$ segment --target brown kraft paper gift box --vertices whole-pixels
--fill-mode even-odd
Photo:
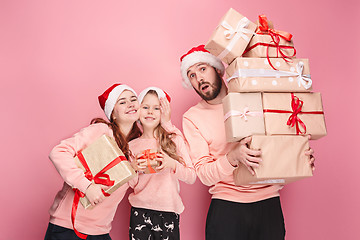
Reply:
[[[264,57],[274,58],[283,57],[278,51],[280,50],[286,58],[291,58],[295,57],[296,53],[293,42],[291,34],[286,32],[282,31],[275,30],[272,22],[268,20],[265,15],[260,15],[257,21],[257,27],[256,32],[250,42],[242,57],[251,57],[266,58]],[[273,37],[270,35],[272,33]],[[269,47],[265,45],[270,45]],[[276,48],[279,47],[279,50]]]
[[[127,182],[131,179],[136,176],[136,174],[129,161],[127,161],[123,153],[118,146],[114,139],[106,135],[102,135],[83,150],[81,152],[93,176],[94,176],[99,172],[111,162],[117,158],[123,159],[117,164],[111,168],[106,171],[105,174],[109,174],[110,180],[114,181],[114,185],[109,187],[109,189],[105,190],[106,193],[111,194],[122,185]],[[85,209],[86,209],[92,206],[86,197],[85,197],[79,199]],[[77,165],[85,172],[85,168],[79,159],[79,154],[74,158]]]
[[[226,14],[222,18],[219,24],[214,31],[211,36],[205,47],[208,51],[222,60],[226,63],[229,64],[237,57],[241,56],[253,35],[256,28],[256,24],[250,21],[245,17],[232,8],[230,8]]]
[[[250,41],[248,48],[247,48],[242,56],[245,57],[267,58],[265,57],[273,58],[279,58],[282,56],[279,52],[270,35],[260,34],[255,34]],[[288,41],[282,38],[280,38],[278,43],[282,52],[286,57],[291,58],[295,57],[295,53],[293,41]],[[270,46],[262,45],[260,43],[268,44]]]
[[[142,151],[142,155],[137,159],[144,159],[148,160],[141,166],[146,166],[146,169],[144,170],[138,170],[146,174],[150,174],[158,172],[157,171],[156,167],[160,166],[160,163],[156,160],[156,155],[159,151],[155,149],[147,149]]]
[[[263,97],[263,103],[265,126],[266,135],[295,135],[310,134],[312,139],[319,139],[327,134],[321,97],[320,93],[312,92],[314,93],[262,93]],[[293,126],[289,125],[293,121]],[[306,129],[305,132],[304,125]]]
[[[227,141],[230,142],[238,141],[245,137],[256,134],[259,135],[264,135],[265,133],[264,120],[263,115],[262,98],[261,93],[229,93],[223,100],[223,104],[225,127]]]
[[[256,150],[260,149],[262,153],[261,155],[262,161],[257,168],[254,168],[255,173],[254,177],[245,166],[241,164],[238,168],[235,169],[233,173],[235,185],[247,185],[266,184],[264,185],[273,184],[287,184],[313,175],[310,163],[310,157],[305,155],[305,151],[309,149],[308,138],[307,136],[286,136],[282,135],[274,136],[268,136],[254,135],[249,147]]]
[[[312,82],[310,75],[309,63],[308,59],[292,59],[290,63],[281,58],[270,58],[270,62],[278,69],[274,70],[269,64],[267,58],[247,58],[237,57],[226,69],[226,80],[228,83],[228,88],[229,92],[310,92],[312,88]]]

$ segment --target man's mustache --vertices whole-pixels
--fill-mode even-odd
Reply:
[[[200,82],[198,86],[199,89],[201,89],[202,85],[207,84],[211,86],[213,86],[208,82]]]

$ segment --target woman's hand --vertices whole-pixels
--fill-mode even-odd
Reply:
[[[102,202],[105,198],[104,194],[103,194],[102,190],[106,190],[110,187],[100,184],[91,183],[91,184],[87,189],[85,193],[85,195],[93,207],[94,206],[97,204]]]

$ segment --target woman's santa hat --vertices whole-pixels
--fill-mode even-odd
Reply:
[[[196,47],[194,47],[191,49],[185,54],[180,58],[181,64],[181,73],[183,80],[183,86],[188,88],[192,87],[191,83],[187,75],[187,72],[190,67],[197,63],[206,63],[218,70],[220,71],[221,76],[223,76],[225,68],[223,64],[220,59],[213,55],[208,51],[204,48],[204,45],[200,45]]]
[[[139,102],[139,103],[143,103],[142,102],[147,93],[151,90],[155,91],[157,93],[159,100],[166,97],[169,102],[171,101],[171,99],[169,95],[164,91],[161,89],[157,87],[149,87],[145,89],[140,93],[138,98]]]
[[[123,91],[128,90],[132,92],[137,96],[136,92],[131,88],[128,86],[124,84],[114,84],[109,88],[101,95],[98,98],[101,107],[104,111],[106,116],[110,121],[111,115],[111,114],[117,101],[117,100],[122,93]]]

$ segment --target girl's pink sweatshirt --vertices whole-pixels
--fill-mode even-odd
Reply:
[[[174,212],[179,214],[184,211],[184,206],[180,194],[179,180],[192,185],[196,179],[196,174],[189,156],[188,151],[182,136],[176,135],[173,139],[177,147],[177,154],[182,157],[186,165],[176,162],[176,167],[175,171],[171,169],[166,168],[157,173],[148,174],[138,173],[138,177],[136,177],[129,182],[130,187],[134,188],[134,192],[129,195],[129,202],[134,207],[142,208],[161,211]],[[149,139],[137,138],[128,143],[132,154],[135,156],[144,150],[149,149],[158,149],[158,145],[155,139]],[[177,130],[172,132],[181,132]]]
[[[103,134],[113,137],[112,130],[105,124],[104,123],[93,124],[83,129],[70,138],[64,140],[52,150],[49,157],[64,180],[63,188],[58,193],[55,198],[54,202],[49,211],[50,215],[50,222],[60,226],[72,229],[71,217],[71,213],[74,196],[74,192],[72,188],[76,188],[85,193],[86,189],[91,183],[85,176],[83,170],[77,167],[75,163],[74,158],[77,152],[85,148],[91,143]],[[75,227],[79,232],[91,235],[97,235],[109,233],[111,228],[111,224],[115,214],[118,205],[124,196],[125,193],[128,188],[128,184],[124,184],[101,203],[96,205],[94,208],[85,210],[81,203],[78,204],[75,221]]]
[[[213,198],[245,203],[258,201],[277,196],[279,196],[279,191],[282,186],[260,185],[254,186],[235,186],[233,176],[234,167],[228,161],[226,155],[236,143],[230,143],[226,141],[224,121],[224,114],[222,104],[211,105],[202,99],[198,104],[190,108],[183,116],[183,127],[184,135],[188,143],[190,155],[192,159],[197,175],[203,184],[210,186],[209,192]]]

